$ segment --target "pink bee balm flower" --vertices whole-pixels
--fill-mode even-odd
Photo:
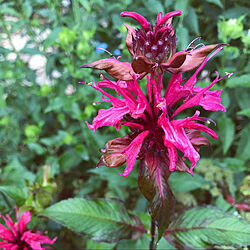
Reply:
[[[209,145],[209,140],[200,133],[203,132],[217,139],[217,134],[201,122],[209,122],[208,118],[200,117],[200,112],[197,110],[193,116],[178,120],[177,115],[184,110],[196,106],[201,106],[206,110],[215,111],[220,110],[226,112],[225,108],[221,105],[220,91],[215,90],[211,91],[209,89],[216,83],[228,75],[219,78],[218,72],[216,78],[204,88],[195,85],[197,82],[197,76],[211,57],[222,49],[222,44],[208,58],[207,56],[192,76],[187,80],[182,78],[182,73],[173,74],[164,94],[162,94],[163,84],[163,75],[152,72],[148,75],[146,84],[147,94],[145,94],[138,83],[139,75],[133,77],[133,80],[126,81],[120,80],[116,81],[112,81],[105,78],[97,83],[94,82],[87,85],[89,85],[103,94],[101,102],[110,102],[113,106],[108,109],[100,109],[98,114],[94,119],[92,125],[88,124],[89,128],[95,131],[100,127],[107,126],[114,126],[119,130],[122,125],[129,127],[131,131],[129,135],[109,141],[101,151],[103,154],[97,166],[104,165],[110,167],[117,167],[126,162],[127,166],[121,175],[125,177],[129,175],[133,168],[137,158],[146,161],[150,174],[154,172],[158,161],[154,155],[159,155],[165,162],[170,171],[184,171],[193,174],[193,169],[200,157],[199,150],[201,145]],[[113,89],[118,94],[114,97],[103,89]],[[183,161],[188,158],[192,164],[190,171]],[[144,21],[138,17],[141,22],[144,29],[150,29]]]
[[[126,45],[133,59],[133,63],[125,62],[121,62],[117,59],[103,59],[80,66],[83,68],[91,68],[103,70],[115,78],[123,81],[133,80],[136,74],[138,74],[140,79],[149,73],[153,73],[156,75],[162,74],[164,70],[176,74],[180,72],[184,72],[189,71],[197,67],[205,60],[206,56],[216,48],[223,44],[214,44],[198,48],[193,46],[189,46],[182,51],[176,52],[176,38],[175,31],[172,26],[172,17],[182,15],[181,11],[177,10],[169,13],[163,16],[161,11],[158,15],[156,23],[152,27],[144,17],[135,12],[122,12],[121,17],[130,17],[137,21],[141,26],[142,28],[135,29],[127,24],[124,24],[127,29]]]
[[[32,233],[32,230],[28,230],[26,226],[30,222],[31,218],[31,214],[29,211],[25,211],[19,218],[18,211],[17,207],[15,207],[16,211],[16,217],[17,221],[15,224],[7,213],[5,217],[1,215],[5,222],[7,227],[0,224],[0,249],[9,250],[16,250],[21,249],[26,250],[30,249],[39,250],[46,249],[42,247],[41,248],[41,244],[52,244],[56,241],[57,237],[52,240],[47,236],[43,236],[38,230],[36,233]]]

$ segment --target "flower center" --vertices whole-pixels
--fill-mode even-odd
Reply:
[[[151,30],[146,32],[145,30],[141,28],[137,29],[135,33],[135,37],[133,37],[133,50],[135,57],[140,56],[144,56],[151,62],[161,63],[165,62],[175,53],[176,47],[176,40],[175,31],[169,26],[159,26],[155,25],[152,32]]]

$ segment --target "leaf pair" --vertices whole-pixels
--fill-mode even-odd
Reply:
[[[48,217],[72,230],[96,241],[101,242],[117,242],[123,239],[129,239],[136,240],[146,233],[147,228],[145,229],[140,219],[127,211],[122,203],[114,200],[105,200],[101,199],[91,200],[76,198],[62,201],[44,210],[40,215]],[[178,215],[177,219],[172,221],[168,230],[165,231],[164,238],[174,247],[185,249],[206,249],[216,246],[230,246],[241,247],[249,245],[250,233],[250,226],[247,222],[231,213],[227,213],[217,208],[209,206],[210,207],[197,207],[189,209]]]

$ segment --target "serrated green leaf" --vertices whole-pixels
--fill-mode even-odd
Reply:
[[[63,225],[71,230],[84,235],[95,241],[102,242],[107,242],[111,243],[116,242],[122,239],[138,239],[145,231],[142,223],[137,216],[129,214],[124,205],[120,202],[113,200],[107,200],[101,199],[91,200],[76,198],[62,201],[44,210],[40,215],[45,216]]]
[[[10,198],[14,200],[18,206],[19,206],[23,205],[27,197],[27,193],[25,192],[24,188],[22,188],[14,186],[0,186],[0,192],[4,193],[6,195]]]
[[[246,221],[239,217],[235,215],[213,207],[196,207],[186,211],[178,217],[175,221],[170,224],[170,229],[165,232],[164,236],[165,238],[174,242],[182,248],[201,249],[214,247],[215,245],[220,246],[228,246],[241,247],[249,245],[250,233],[250,225]]]
[[[246,87],[250,87],[250,74],[243,74],[245,75],[237,76],[233,76],[229,79],[228,79],[226,83],[226,87],[232,88],[241,87],[239,86]]]
[[[235,129],[235,125],[233,121],[230,118],[225,116],[226,117],[222,117],[218,120],[219,134],[220,140],[222,141],[223,145],[223,153],[226,154],[232,143],[234,139]]]

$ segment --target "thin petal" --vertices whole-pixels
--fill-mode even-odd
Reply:
[[[127,166],[124,171],[124,173],[120,173],[123,177],[127,177],[132,170],[134,166],[137,156],[139,153],[142,146],[143,142],[145,138],[149,133],[149,131],[147,130],[139,134],[130,144],[125,150],[127,158]]]
[[[187,123],[183,126],[186,128],[191,129],[195,129],[206,133],[213,137],[214,139],[218,139],[218,135],[211,129],[202,124],[199,123],[195,121],[192,121]]]
[[[125,121],[121,123],[123,124],[121,125],[123,125],[134,128],[141,130],[145,129],[143,128],[145,127],[141,124],[132,122]]]
[[[109,109],[100,109],[97,116],[95,117],[93,121],[93,125],[90,125],[86,122],[89,128],[94,130],[94,134],[96,132],[97,128],[105,126],[113,126],[117,128],[118,131],[121,126],[120,121],[122,120],[125,114],[129,113],[129,110],[127,106],[122,106],[124,107],[113,107]]]
[[[27,224],[31,221],[31,213],[29,211],[25,211],[21,216],[19,221],[18,224],[19,229],[19,233],[22,235],[26,229]]]
[[[173,11],[168,13],[161,18],[159,23],[157,18],[157,24],[159,25],[163,25],[169,18],[173,18],[172,17],[177,15],[178,16],[179,16],[183,13],[179,10],[175,11]]]
[[[26,231],[22,236],[21,240],[27,243],[33,249],[37,250],[41,250],[45,249],[41,247],[41,244],[52,244],[56,241],[57,237],[56,237],[52,240],[47,236],[45,236],[41,235],[39,231],[35,233],[31,233],[30,231]]]
[[[170,108],[176,104],[179,101],[185,98],[190,92],[191,91],[187,89],[183,86],[182,85],[183,80],[182,79],[182,73],[177,73],[179,74],[172,74],[171,79],[166,90],[164,97],[167,101],[167,106]]]
[[[220,98],[220,95],[223,90],[221,89],[220,91],[214,90],[216,91],[207,91],[203,94],[205,94],[205,97],[202,98],[199,104],[200,105],[206,110],[212,111],[216,111],[220,110],[224,112],[226,112],[226,110],[224,106],[221,103],[222,98]],[[197,91],[197,87],[195,87],[194,90],[196,89]],[[200,89],[202,90],[201,87]]]
[[[0,239],[5,240],[10,242],[14,242],[15,240],[15,238],[13,234],[10,230],[6,228],[1,224],[0,225]]]
[[[4,220],[6,224],[10,229],[12,232],[12,234],[15,235],[13,236],[17,238],[18,236],[17,227],[13,222],[10,216],[9,215],[8,213],[6,216],[6,219],[3,215],[2,217]]]
[[[175,147],[172,143],[168,143],[166,140],[166,143],[164,143],[168,150],[170,162],[169,169],[170,171],[174,171],[176,167],[176,163],[178,159],[177,151]]]
[[[124,17],[130,17],[134,19],[135,20],[140,23],[140,24],[145,30],[146,31],[151,30],[150,24],[149,23],[144,17],[139,14],[135,12],[127,12],[125,11],[121,13],[121,16]]]
[[[14,243],[3,242],[0,242],[0,249],[7,250],[16,250],[20,247],[16,244]]]
[[[183,159],[187,156],[192,163],[193,163],[191,168],[190,171],[193,175],[192,170],[193,168],[196,164],[200,157],[198,153],[193,146],[186,133],[185,132],[183,125],[190,120],[195,119],[198,113],[193,116],[194,117],[189,117],[185,119],[176,120],[172,120],[171,122],[166,118],[164,112],[159,119],[159,126],[161,126],[165,134],[164,139],[164,144],[168,146],[166,147],[171,147],[168,145],[172,144],[178,149],[184,153]]]
[[[216,83],[225,77],[225,76],[219,79],[219,76],[217,71],[217,75],[216,79],[201,91],[188,100],[179,107],[178,107],[176,111],[174,112],[173,117],[177,115],[177,114],[185,109],[198,105],[200,105],[201,100],[202,102],[203,94]]]

